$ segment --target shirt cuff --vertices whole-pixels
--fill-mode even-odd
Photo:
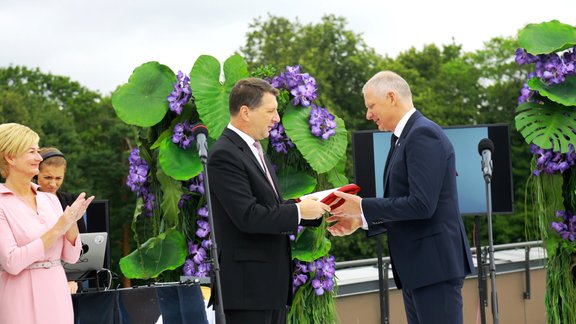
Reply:
[[[300,209],[298,204],[295,204],[297,209],[298,219],[298,225],[300,225],[301,219],[301,214]]]
[[[368,230],[368,225],[366,220],[365,217],[363,210],[362,203],[360,203],[361,214],[362,224],[362,229],[364,230]]]

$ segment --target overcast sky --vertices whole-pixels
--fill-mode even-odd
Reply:
[[[199,55],[209,54],[223,61],[244,44],[249,25],[257,17],[267,18],[269,14],[298,20],[302,23],[318,23],[323,15],[332,14],[345,17],[351,30],[362,35],[367,44],[375,49],[377,53],[393,57],[413,46],[420,50],[424,44],[444,45],[453,42],[463,45],[465,52],[482,48],[484,42],[499,36],[515,36],[518,30],[528,23],[536,23],[557,19],[564,23],[576,25],[576,0],[490,0],[476,1],[460,0],[380,1],[358,0],[227,0],[180,0],[0,0],[0,66],[21,65],[59,75],[67,76],[92,90],[107,94],[127,81],[134,68],[147,61],[157,61],[168,66],[175,72],[181,70],[188,73]]]

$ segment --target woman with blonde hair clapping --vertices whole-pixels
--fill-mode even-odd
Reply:
[[[23,323],[73,323],[74,317],[72,303],[62,262],[75,263],[79,257],[82,247],[76,222],[82,215],[94,197],[86,198],[84,193],[80,194],[74,203],[64,211],[55,195],[38,191],[38,186],[30,181],[39,173],[39,165],[42,159],[39,153],[39,136],[28,127],[14,123],[0,124],[0,173],[6,181],[0,185],[0,324]]]

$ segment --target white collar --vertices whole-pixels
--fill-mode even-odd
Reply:
[[[401,118],[393,132],[399,139],[409,119],[416,111],[417,110],[413,107]]]
[[[250,148],[254,147],[255,140],[249,135],[242,131],[237,128],[230,123],[229,123],[227,127],[236,133],[247,143]]]

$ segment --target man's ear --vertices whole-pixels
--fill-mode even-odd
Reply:
[[[240,107],[239,111],[239,115],[242,120],[248,122],[250,118],[249,117],[249,112],[250,110],[248,106],[244,105]]]
[[[398,102],[398,98],[397,94],[393,91],[389,91],[387,94],[387,99],[391,101],[389,102],[393,105],[397,103]]]

